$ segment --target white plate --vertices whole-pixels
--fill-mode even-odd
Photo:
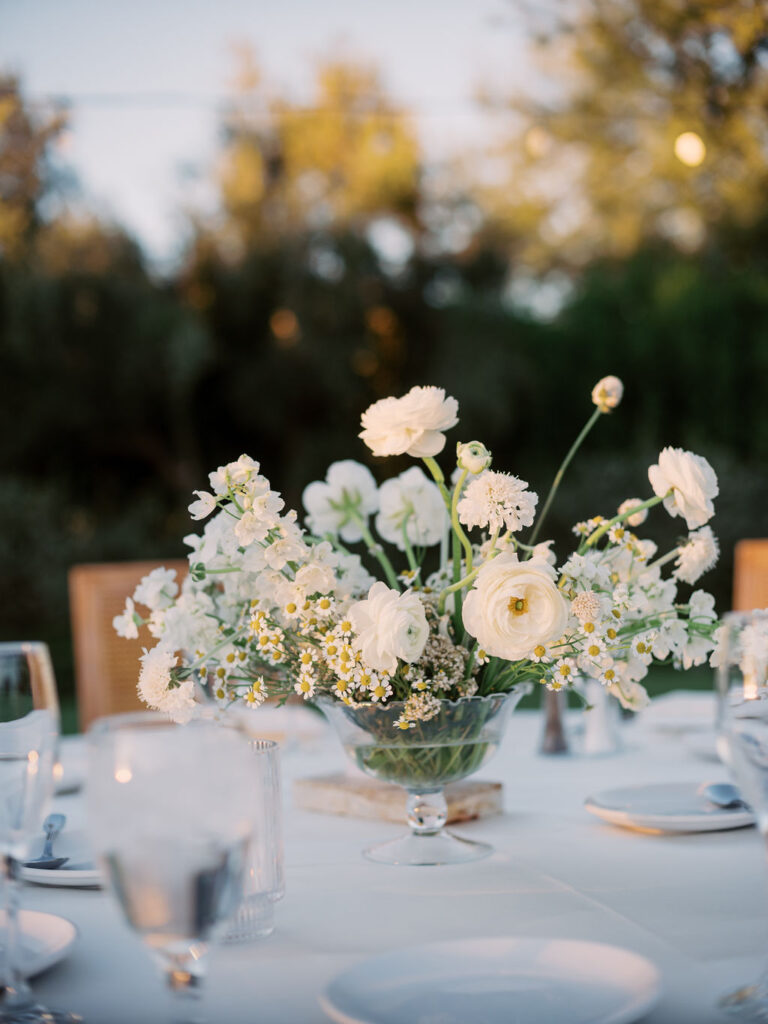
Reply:
[[[715,806],[697,792],[699,786],[695,783],[664,783],[626,787],[602,792],[585,800],[586,810],[610,823],[636,829],[659,832],[701,832],[733,829],[752,825],[756,822],[753,813],[740,808],[727,810]]]
[[[647,1013],[659,997],[659,973],[644,957],[620,948],[590,942],[507,937],[444,942],[407,948],[360,962],[334,979],[320,998],[323,1010],[337,1024],[500,1024],[625,1024]]]
[[[20,970],[27,979],[46,970],[65,956],[77,937],[77,929],[73,923],[66,919],[52,914],[35,911],[21,910],[19,914],[20,938]],[[5,912],[0,910],[0,933],[5,929]]]
[[[95,863],[84,830],[65,828],[55,841],[54,852],[55,856],[67,856],[69,861],[57,870],[21,867],[21,876],[23,880],[37,884],[58,887],[99,887],[102,882],[102,876]],[[41,835],[39,840],[31,845],[29,859],[39,856],[42,852],[44,837]]]

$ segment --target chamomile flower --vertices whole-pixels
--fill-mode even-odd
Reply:
[[[294,685],[295,692],[306,700],[310,699],[314,696],[316,680],[312,674],[308,672],[301,672],[297,681]]]
[[[552,659],[547,647],[540,644],[535,647],[528,656],[529,660],[535,663],[550,664]]]
[[[259,676],[252,684],[243,696],[243,701],[249,706],[253,708],[258,707],[266,701],[267,693],[267,688],[263,676]]]
[[[549,686],[550,689],[556,689],[571,683],[576,675],[576,662],[573,657],[567,656],[558,659],[554,664],[552,671],[552,686]]]
[[[616,524],[610,528],[608,532],[608,538],[611,543],[616,544],[621,544],[627,539],[628,533],[625,527],[620,524]]]
[[[486,664],[490,661],[490,657],[484,649],[477,647],[473,653],[474,660],[477,665],[481,666]]]
[[[371,701],[375,703],[379,702],[384,703],[392,696],[393,688],[388,679],[384,678],[379,678],[372,681],[369,687],[368,692]]]

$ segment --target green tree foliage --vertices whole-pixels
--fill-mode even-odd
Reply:
[[[597,255],[628,256],[648,238],[665,237],[686,250],[698,249],[715,226],[726,221],[748,225],[762,217],[768,185],[768,3],[732,3],[721,0],[587,0],[583,4],[555,3],[555,20],[542,27],[540,9],[536,9],[537,47],[544,85],[538,92],[546,99],[514,98],[509,102],[516,126],[503,150],[509,171],[503,187],[483,190],[485,204],[494,219],[502,221],[527,261],[545,269],[558,261],[581,267]]]

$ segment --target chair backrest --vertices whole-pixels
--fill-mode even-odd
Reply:
[[[138,698],[137,686],[142,648],[151,646],[156,642],[146,629],[141,630],[139,639],[127,640],[117,636],[112,625],[113,618],[124,610],[126,598],[131,596],[140,579],[159,565],[176,570],[179,583],[189,570],[187,560],[169,560],[165,562],[139,562],[105,563],[73,566],[69,572],[70,609],[73,635],[79,724],[83,732],[93,719],[101,716],[145,708]]]
[[[733,609],[737,611],[768,607],[768,539],[748,539],[739,541],[735,547],[733,602]]]

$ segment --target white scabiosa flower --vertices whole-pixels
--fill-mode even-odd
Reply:
[[[635,528],[641,525],[646,521],[649,509],[645,508],[630,516],[624,521],[631,527]],[[630,498],[621,503],[617,511],[619,515],[623,515],[643,503],[640,498]]]
[[[425,457],[437,455],[445,445],[444,431],[456,425],[458,421],[458,403],[454,398],[446,397],[443,389],[431,386],[413,388],[402,398],[389,397],[376,402],[363,413],[361,424],[363,429],[359,435],[375,456],[386,456],[406,453],[415,457]]]
[[[623,396],[624,387],[622,381],[616,376],[610,375],[601,379],[593,388],[591,397],[593,402],[602,413],[607,413],[616,408],[619,404]]]
[[[432,546],[440,543],[447,525],[447,514],[444,502],[437,485],[428,479],[419,466],[413,466],[398,477],[386,481],[379,490],[380,511],[376,521],[376,529],[383,539],[397,546],[399,550],[405,550],[404,531],[410,544],[418,546]]]
[[[719,547],[718,542],[711,528],[708,525],[690,533],[687,541],[678,550],[678,556],[675,563],[676,567],[672,575],[678,579],[689,584],[693,584],[706,572],[715,566],[719,555]]]
[[[568,621],[569,605],[553,581],[554,571],[542,562],[520,562],[515,552],[504,552],[482,566],[464,603],[463,614],[465,628],[489,655],[512,661],[524,658],[538,645],[545,646],[561,637]]]
[[[360,516],[365,520],[378,510],[379,504],[377,485],[373,476],[368,468],[352,459],[335,462],[329,467],[324,481],[311,482],[304,490],[302,500],[308,514],[307,522],[314,533],[321,536],[327,534],[338,535],[345,543],[354,543],[362,539],[362,533],[356,517]]]
[[[360,651],[365,664],[376,671],[392,673],[396,670],[398,658],[409,663],[416,662],[423,652],[429,635],[429,629],[423,605],[416,594],[410,591],[400,595],[379,580],[370,588],[367,599],[352,604],[347,614],[355,633],[353,643],[354,649]]]
[[[195,709],[194,684],[190,678],[174,686],[170,670],[176,665],[177,659],[175,653],[162,645],[158,645],[149,651],[145,651],[141,659],[142,664],[137,688],[140,699],[151,708],[168,714],[173,721],[180,723],[189,722]]]
[[[703,526],[714,514],[713,498],[719,494],[716,474],[705,458],[679,448],[665,447],[660,454],[658,463],[649,467],[648,474],[651,485],[656,495],[664,498],[663,505],[671,516],[683,516],[690,530]]]
[[[488,528],[492,533],[505,527],[512,533],[532,524],[538,497],[535,493],[527,490],[528,483],[510,474],[494,471],[485,471],[469,482],[457,507],[458,515],[461,522],[468,527]]]

